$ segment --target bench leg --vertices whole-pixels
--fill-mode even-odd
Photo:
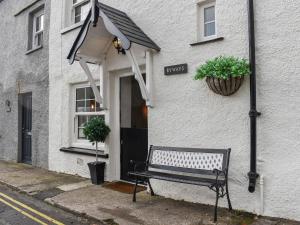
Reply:
[[[232,207],[229,195],[228,187],[228,183],[226,180],[226,193],[228,204],[229,211],[233,210],[232,209]]]
[[[138,183],[138,177],[136,177],[136,180],[133,194],[133,202],[136,202],[136,194]]]
[[[217,213],[218,207],[219,193],[219,188],[217,185],[216,190],[216,200],[214,214],[214,222],[217,222]]]
[[[154,196],[155,195],[152,187],[150,181],[150,179],[148,179],[148,184],[150,189],[151,195],[152,196]]]

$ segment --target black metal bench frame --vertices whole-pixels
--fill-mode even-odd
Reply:
[[[149,186],[152,197],[154,192],[149,179],[156,179],[174,182],[190,184],[202,186],[206,186],[216,193],[216,198],[214,212],[214,221],[217,222],[217,213],[219,198],[227,197],[228,208],[231,212],[232,207],[229,195],[228,184],[228,176],[229,162],[231,149],[210,149],[188,148],[169,147],[153,146],[151,144],[146,162],[137,162],[131,161],[134,166],[134,171],[127,173],[131,176],[135,177],[135,185],[133,193],[133,202],[136,202],[136,193],[138,184],[144,183],[146,182]],[[178,153],[170,153],[173,154],[183,154],[185,153],[193,155],[194,154],[199,156],[202,154],[204,155],[200,157],[207,157],[206,161],[201,160],[193,163],[198,163],[198,166],[203,167],[204,165],[201,164],[205,162],[205,166],[210,168],[211,169],[205,168],[190,168],[194,166],[185,167],[165,165],[161,165],[158,163],[153,163],[153,155],[154,151],[167,152],[172,152],[176,151]],[[211,162],[215,159],[208,158],[211,156],[215,157],[220,154],[222,155],[222,163],[219,158],[219,164],[218,166],[223,168],[212,168],[216,162],[217,161]],[[184,160],[190,163],[189,158]]]

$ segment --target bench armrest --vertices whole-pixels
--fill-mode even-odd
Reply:
[[[138,171],[145,170],[146,166],[147,166],[147,162],[139,161],[130,160],[130,164],[133,165],[134,169],[134,172]]]

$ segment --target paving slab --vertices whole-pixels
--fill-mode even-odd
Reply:
[[[84,181],[75,183],[67,184],[59,186],[57,188],[63,191],[70,191],[86,187],[91,186],[92,184],[90,180],[88,180]]]
[[[137,194],[137,203],[132,203],[132,195],[122,193],[98,186],[91,186],[73,191],[65,192],[47,200],[49,203],[61,206],[61,207],[71,209],[76,212],[86,214],[103,221],[113,221],[112,224],[131,225],[199,225],[208,225],[213,224],[213,207],[205,205],[189,203],[182,201],[177,201],[157,196],[151,196],[145,191],[141,192]],[[229,213],[227,209],[219,209],[219,220],[217,224],[222,225],[245,225],[253,223],[255,216],[250,214],[238,213]]]
[[[0,161],[0,182],[21,190],[26,193],[34,195],[41,191],[55,188],[59,186],[67,184],[71,184],[87,181],[87,179],[78,176],[74,176],[52,172],[44,169],[39,168],[35,168],[31,166],[24,164],[16,164],[18,163]]]

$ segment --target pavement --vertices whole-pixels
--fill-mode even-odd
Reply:
[[[132,195],[123,193],[99,186],[92,185],[88,179],[70,175],[56,173],[22,164],[0,161],[0,183],[4,184],[11,188],[30,196],[37,201],[43,201],[60,209],[93,219],[107,225],[209,225],[213,224],[213,207],[205,205],[191,203],[169,199],[158,196],[151,196],[145,191],[137,193],[137,203],[132,203]],[[300,222],[286,220],[275,218],[260,217],[247,213],[235,211],[230,213],[227,209],[219,208],[218,225],[300,225]]]
[[[59,208],[52,206],[48,204],[43,201],[38,200],[31,196],[12,190],[8,187],[0,184],[0,225],[45,225],[49,224],[62,225],[101,225],[104,223],[87,218],[80,216],[80,215],[67,212]]]

